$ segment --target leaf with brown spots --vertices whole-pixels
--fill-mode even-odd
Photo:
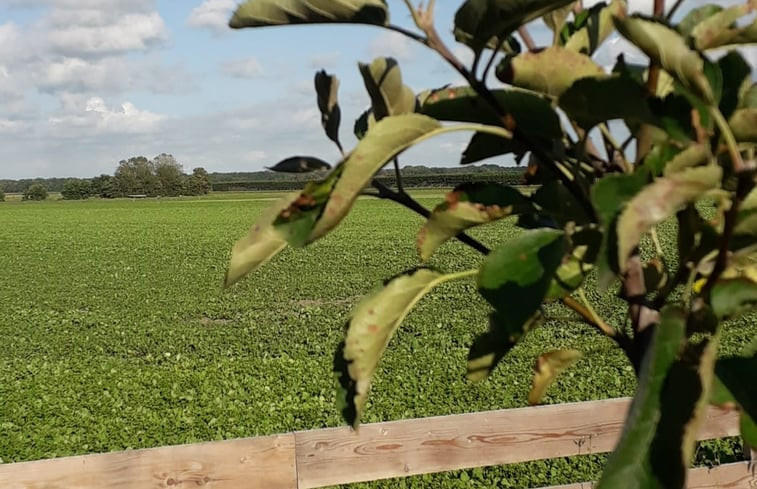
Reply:
[[[586,55],[558,46],[553,46],[538,52],[528,52],[512,57],[506,57],[498,66],[496,72],[498,78],[505,83],[518,87],[536,91],[552,96],[558,97],[570,87],[575,81],[585,77],[601,77],[605,75],[604,70]]]
[[[406,114],[414,112],[416,105],[415,94],[411,88],[403,84],[402,75],[397,61],[392,58],[377,58],[370,64],[359,64],[359,69],[372,103],[372,114],[375,121],[379,121],[385,117],[389,116]]]
[[[230,27],[237,28],[316,23],[359,23],[377,25],[386,25],[389,21],[388,9],[385,0],[248,0],[238,6],[229,23]]]
[[[342,412],[347,422],[357,428],[370,390],[373,374],[391,339],[402,321],[418,301],[435,286],[451,278],[437,271],[422,267],[394,277],[362,299],[352,314],[348,324],[345,341],[340,347],[335,357],[335,372],[339,375],[342,388],[339,395],[342,402]]]
[[[420,231],[417,240],[417,246],[421,259],[425,261],[445,242],[466,229],[491,222],[515,214],[532,211],[533,207],[529,200],[516,189],[505,185],[494,183],[467,183],[457,187],[447,195],[446,200],[435,208],[428,220]]]
[[[237,241],[233,248],[224,283],[224,287],[229,287],[245,276],[261,266],[285,248],[287,243],[280,231],[273,227],[273,223],[277,216],[297,199],[300,194],[295,192],[287,195],[263,213],[252,228],[247,236]]]

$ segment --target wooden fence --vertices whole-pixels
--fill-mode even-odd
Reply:
[[[363,425],[358,434],[345,427],[235,440],[0,465],[0,489],[157,489],[178,488],[232,489],[245,488],[276,489],[304,489],[339,484],[559,457],[609,452],[618,439],[630,399],[607,400],[416,419]],[[753,462],[746,461],[709,468],[690,469],[688,488],[693,489],[716,488],[757,488],[757,476]],[[700,440],[739,435],[738,412],[711,407],[699,436]],[[589,489],[592,483],[579,483],[551,489]]]

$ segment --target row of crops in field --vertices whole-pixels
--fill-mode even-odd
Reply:
[[[242,194],[226,199],[8,203],[0,208],[0,459],[5,463],[77,454],[253,436],[339,425],[331,367],[335,347],[342,338],[345,318],[360,296],[394,272],[418,265],[413,239],[422,222],[418,217],[384,201],[363,199],[337,232],[304,251],[289,250],[241,284],[224,293],[220,288],[231,246],[275,195]],[[365,422],[525,406],[534,360],[546,347],[583,350],[585,356],[549,390],[545,402],[556,403],[631,395],[635,383],[632,369],[611,342],[560,309],[546,311],[553,319],[519,344],[491,379],[476,385],[465,380],[465,359],[474,336],[486,329],[487,305],[470,294],[474,281],[444,285],[427,296],[406,320],[379,369]],[[531,487],[590,479],[597,476],[602,456],[587,456],[373,483],[354,487]],[[480,258],[468,249],[450,242],[430,264],[450,272],[474,267]],[[698,456],[700,464],[737,458],[740,449],[736,440],[701,444]],[[736,353],[756,331],[753,317],[729,325],[722,352]],[[475,236],[492,247],[517,232],[510,222],[475,230]],[[622,322],[611,294],[592,298],[601,315]],[[427,207],[444,198],[440,190],[416,194]]]

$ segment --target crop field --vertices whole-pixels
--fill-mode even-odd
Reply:
[[[331,370],[333,355],[352,305],[381,280],[418,264],[413,243],[422,219],[388,202],[364,199],[336,232],[305,250],[288,250],[235,288],[224,292],[220,288],[232,244],[277,195],[248,193],[185,199],[20,203],[0,203],[0,462],[6,463],[80,454],[263,435],[343,424],[334,403],[335,383]],[[486,330],[488,309],[471,280],[443,285],[428,295],[405,321],[380,366],[364,422],[369,422],[525,406],[534,361],[540,352],[558,348],[577,348],[585,356],[547,392],[547,404],[632,395],[635,383],[632,368],[611,342],[558,307],[547,311],[552,320],[526,337],[488,380],[474,385],[464,379],[466,355],[475,335]],[[586,456],[364,484],[349,487],[535,487],[597,478],[603,456]],[[430,263],[448,272],[475,268],[481,257],[458,243],[448,243]],[[739,352],[757,330],[754,316],[727,325],[722,354]],[[699,445],[698,463],[726,462],[741,455],[737,441],[727,440]],[[518,232],[509,221],[474,231],[473,235],[492,247]],[[591,296],[599,313],[617,325],[624,317],[612,295]],[[443,191],[418,191],[418,199],[430,208],[443,198]],[[673,235],[669,227],[661,237]]]

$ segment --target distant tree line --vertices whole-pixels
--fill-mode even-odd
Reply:
[[[172,155],[163,153],[150,160],[143,156],[134,157],[120,161],[114,175],[103,174],[89,179],[73,178],[65,179],[59,178],[14,180],[0,180],[0,201],[4,200],[4,192],[13,193],[23,193],[23,200],[45,200],[48,192],[60,192],[65,200],[80,200],[92,197],[107,198],[127,197],[137,195],[150,197],[163,196],[169,197],[183,195],[206,195],[211,189],[209,176],[205,168],[195,168],[191,174],[185,174],[182,167]]]
[[[489,164],[489,165],[448,168],[437,168],[422,166],[410,166],[402,168],[401,173],[403,185],[409,188],[416,187],[454,187],[462,183],[472,181],[479,181],[496,182],[511,185],[520,185],[524,183],[525,167],[505,167]],[[313,174],[294,174],[267,172],[250,172],[248,173],[211,173],[212,190],[216,192],[233,191],[270,191],[293,190],[301,188],[303,181],[313,180]],[[396,182],[396,177],[393,169],[386,169],[378,173],[376,179],[385,184],[393,186]]]

